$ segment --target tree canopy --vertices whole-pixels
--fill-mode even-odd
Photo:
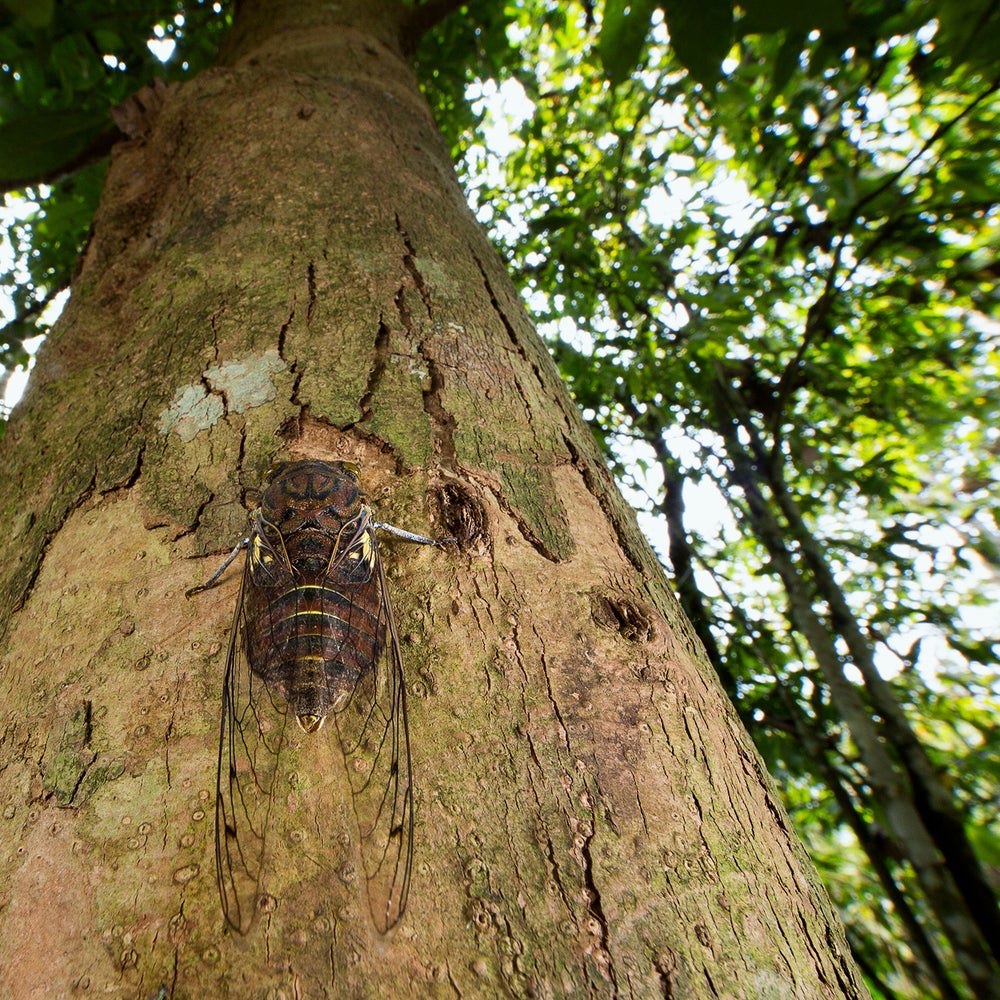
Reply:
[[[430,2],[413,7],[414,25],[434,24],[412,54],[474,203],[508,260],[569,384],[661,554],[689,616],[783,794],[788,810],[826,881],[875,996],[969,996],[968,962],[987,962],[1000,945],[996,907],[999,684],[995,627],[1000,541],[998,518],[998,165],[1000,6],[995,0],[824,0],[806,6],[787,0],[565,4],[540,0],[459,4]],[[152,79],[177,80],[210,64],[228,19],[226,4],[163,2],[148,5],[141,19],[125,3],[8,3],[0,17],[0,174],[8,193],[3,242],[9,321],[0,339],[5,371],[28,364],[28,347],[51,320],[46,308],[67,288],[99,195],[107,154],[129,119],[129,96]],[[502,158],[483,139],[499,128],[508,138]],[[504,96],[518,99],[512,121],[495,118]]]

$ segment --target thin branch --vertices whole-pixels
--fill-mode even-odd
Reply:
[[[114,125],[101,132],[90,141],[84,149],[68,161],[41,173],[29,176],[8,178],[3,185],[4,191],[14,191],[29,187],[36,187],[41,184],[53,185],[86,167],[105,158],[115,144],[123,139],[121,131]]]

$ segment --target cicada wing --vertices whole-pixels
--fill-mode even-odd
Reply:
[[[224,675],[217,777],[215,836],[217,881],[223,913],[231,927],[245,935],[253,923],[261,888],[267,832],[287,714],[274,705],[263,681],[252,673],[246,651],[246,601],[248,588],[255,586],[250,573],[251,556],[247,556],[234,617]]]
[[[351,786],[354,811],[359,831],[360,857],[371,915],[377,929],[384,934],[398,922],[406,907],[413,859],[413,794],[405,684],[397,630],[377,548],[374,552],[375,568],[372,583],[377,583],[379,631],[385,638],[375,664],[374,675],[361,679],[347,708],[334,717]]]

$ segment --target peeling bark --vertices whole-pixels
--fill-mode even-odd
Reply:
[[[864,997],[837,920],[778,804],[762,765],[706,662],[495,255],[465,205],[442,144],[399,48],[408,7],[371,1],[364,4],[242,4],[225,65],[167,93],[151,129],[118,147],[75,293],[2,443],[4,467],[15,471],[0,490],[7,525],[2,594],[9,620],[0,675],[0,798],[4,851],[0,859],[0,994],[17,998],[106,993],[125,996],[337,996]],[[215,889],[212,826],[220,686],[236,578],[187,602],[182,594],[209,572],[245,529],[245,501],[275,456],[356,460],[379,518],[419,532],[458,535],[459,554],[383,546],[406,661],[416,796],[416,860],[408,910],[399,927],[384,939],[370,925],[359,882],[346,780],[330,740],[296,741],[274,809],[268,873],[254,928],[244,939],[225,930]],[[200,399],[218,401],[184,436],[165,414],[194,412]],[[86,732],[70,720],[89,703]],[[67,809],[57,804],[82,767]]]

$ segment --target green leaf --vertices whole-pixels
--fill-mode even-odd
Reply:
[[[39,111],[32,115],[7,121],[0,125],[0,183],[7,187],[25,183],[37,178],[43,178],[71,162],[111,122],[107,114],[90,111],[65,110],[61,111]]]
[[[789,82],[799,66],[799,60],[805,41],[803,34],[798,32],[790,32],[785,38],[774,58],[771,81],[770,94],[771,100],[783,93],[785,87]]]
[[[672,47],[675,55],[697,81],[706,86],[713,86],[721,77],[721,64],[731,48],[733,37],[733,10],[731,0],[665,0],[664,8]]]
[[[598,52],[608,80],[614,87],[626,80],[633,69],[638,65],[650,24],[651,14],[658,4],[653,0],[607,0],[604,7],[603,18],[598,47]]]
[[[2,0],[2,5],[8,9],[15,17],[21,18],[34,28],[45,28],[51,23],[54,11],[54,0]]]
[[[939,14],[941,25],[939,43],[956,62],[965,62],[991,73],[995,67],[996,54],[1000,45],[1000,11],[993,0],[942,0]]]
[[[761,33],[781,31],[806,32],[815,29],[840,31],[846,26],[845,0],[813,0],[805,5],[799,0],[742,0],[741,5],[746,13],[739,25],[741,34]]]

